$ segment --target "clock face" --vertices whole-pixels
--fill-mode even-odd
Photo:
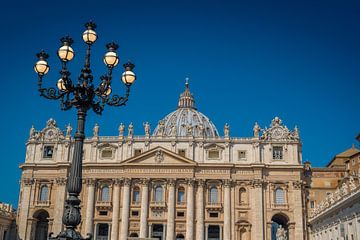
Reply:
[[[283,136],[283,130],[280,128],[274,128],[271,133],[271,137],[275,139],[281,139]]]

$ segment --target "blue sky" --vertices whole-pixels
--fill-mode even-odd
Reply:
[[[67,123],[75,124],[75,110],[61,112],[58,102],[46,100],[40,97],[37,91],[37,79],[33,69],[35,54],[43,48],[50,53],[51,72],[45,79],[46,84],[52,85],[59,77],[60,64],[55,54],[59,44],[59,38],[67,34],[74,36],[76,56],[70,65],[75,80],[82,65],[85,48],[81,38],[84,23],[91,18],[98,24],[99,39],[94,46],[92,64],[95,77],[106,72],[102,60],[106,43],[114,40],[120,44],[119,53],[121,62],[131,59],[136,65],[137,81],[133,87],[128,105],[123,108],[107,108],[101,117],[89,113],[86,132],[90,134],[94,124],[99,122],[101,135],[115,135],[119,124],[134,122],[135,134],[143,134],[142,123],[148,120],[154,129],[158,120],[176,108],[179,93],[183,90],[185,77],[190,77],[190,87],[195,96],[197,107],[213,121],[221,133],[225,123],[230,123],[232,136],[251,136],[254,122],[258,121],[262,127],[268,126],[274,116],[279,116],[289,128],[299,125],[303,146],[303,157],[317,166],[323,166],[336,154],[356,143],[354,138],[360,131],[359,94],[360,80],[360,1],[128,1],[40,1],[14,1],[3,2],[0,23],[2,35],[0,40],[2,93],[0,97],[2,105],[0,154],[2,162],[0,181],[0,200],[16,204],[18,199],[18,184],[20,177],[19,164],[24,161],[26,140],[32,123],[38,129],[42,129],[50,117],[57,120],[59,127],[64,128]],[[121,83],[117,81],[112,90],[120,92],[124,90]],[[115,72],[115,83],[119,78],[122,70],[119,66]]]

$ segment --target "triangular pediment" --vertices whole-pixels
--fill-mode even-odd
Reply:
[[[130,158],[122,162],[123,165],[148,165],[155,166],[153,165],[162,166],[194,166],[198,164],[196,162],[192,160],[179,155],[173,152],[162,147],[158,146],[145,152],[138,156]]]

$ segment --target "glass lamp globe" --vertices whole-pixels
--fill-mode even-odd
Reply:
[[[113,68],[114,67],[118,64],[119,60],[117,53],[113,51],[110,51],[106,53],[104,57],[104,62],[109,68]]]
[[[57,83],[57,86],[59,90],[64,92],[67,91],[64,81],[62,78],[60,78]]]
[[[60,59],[64,62],[66,62],[72,60],[74,56],[74,51],[71,46],[65,45],[61,47],[60,47],[58,51],[58,55]]]
[[[93,44],[97,39],[97,35],[95,31],[91,29],[86,29],[88,30],[84,31],[83,35],[83,39],[85,43],[89,44]]]
[[[124,84],[130,85],[134,83],[133,82],[136,80],[136,76],[135,73],[129,70],[127,71],[126,71],[122,74],[122,78],[121,78]]]
[[[36,73],[40,75],[44,75],[48,73],[49,69],[49,67],[48,63],[44,60],[39,60],[39,62],[38,60],[34,66],[34,69]]]

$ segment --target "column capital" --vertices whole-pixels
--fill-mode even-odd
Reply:
[[[262,179],[254,179],[251,183],[252,187],[255,188],[262,188],[264,184],[264,183]]]
[[[123,185],[126,186],[130,186],[131,184],[131,178],[124,178],[123,181]]]
[[[199,187],[203,187],[201,188],[205,187],[206,183],[206,180],[204,179],[197,179],[196,182],[198,186]]]
[[[113,184],[116,185],[121,185],[123,181],[123,179],[119,178],[115,178],[117,179],[113,179]]]
[[[30,186],[34,184],[35,182],[36,181],[32,178],[23,178],[22,181],[25,186]]]
[[[142,178],[140,181],[141,185],[143,185],[148,186],[151,180],[150,178]]]
[[[84,178],[84,183],[85,181],[86,185],[91,186],[95,186],[96,184],[96,179],[94,178],[86,178],[85,180]]]
[[[177,181],[175,178],[170,178],[172,179],[167,179],[167,184],[170,186],[175,186]]]
[[[56,178],[55,181],[57,185],[66,185],[67,179],[65,178]]]
[[[188,178],[190,179],[186,179],[186,183],[190,186],[194,186],[195,182],[195,179],[193,178]]]
[[[231,187],[233,183],[234,182],[230,179],[225,179],[222,181],[224,186],[227,187]]]

